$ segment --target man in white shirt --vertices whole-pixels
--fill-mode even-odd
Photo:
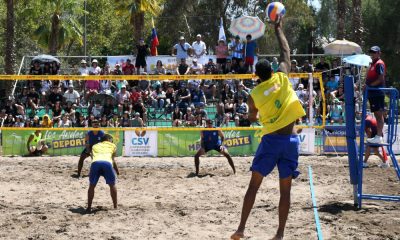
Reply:
[[[206,57],[205,59],[206,49],[206,45],[202,40],[201,41],[202,37],[199,33],[196,37],[196,41],[194,42],[193,42],[192,46],[194,53],[194,58],[197,58],[199,63],[203,65],[206,63]]]
[[[89,69],[87,67],[87,63],[84,59],[82,60],[81,61],[81,65],[78,70],[78,73],[83,76],[85,76],[89,75]]]
[[[71,83],[68,87],[68,89],[63,95],[65,103],[70,102],[73,104],[79,105],[79,100],[80,96],[78,92],[75,90],[74,89],[72,84]]]

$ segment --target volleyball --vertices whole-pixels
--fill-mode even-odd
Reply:
[[[280,18],[278,17],[282,17],[285,15],[286,11],[285,7],[282,3],[278,2],[273,2],[269,4],[266,9],[267,15],[270,21],[275,22]]]

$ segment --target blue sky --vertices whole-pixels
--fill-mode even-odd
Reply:
[[[309,3],[312,5],[318,10],[321,8],[321,4],[319,0],[309,0]]]

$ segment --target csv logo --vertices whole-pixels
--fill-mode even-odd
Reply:
[[[141,137],[137,138],[132,138],[132,145],[137,146],[148,145],[149,141],[149,138],[144,138]]]

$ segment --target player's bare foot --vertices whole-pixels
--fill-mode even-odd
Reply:
[[[283,236],[282,235],[278,235],[278,234],[274,236],[271,240],[283,240]]]
[[[242,231],[236,231],[231,237],[231,239],[236,240],[240,240],[238,239],[244,238],[244,232]]]

